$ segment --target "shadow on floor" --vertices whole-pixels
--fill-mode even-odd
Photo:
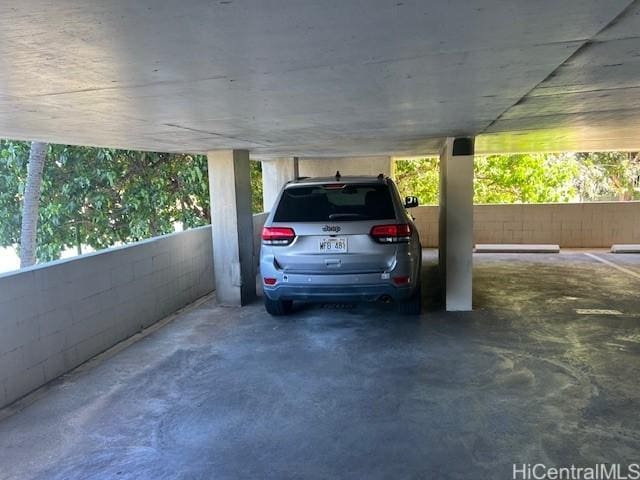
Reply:
[[[425,258],[425,311],[422,316],[410,319],[373,305],[302,308],[289,317],[274,318],[266,314],[260,302],[239,309],[219,307],[213,298],[181,314],[176,320],[90,369],[64,377],[27,408],[0,422],[0,479],[147,478],[427,478],[450,479],[511,478],[514,462],[563,466],[637,462],[640,440],[640,306],[638,280],[582,254],[526,256],[483,255],[474,259],[474,312],[444,312],[435,301],[438,282],[434,258]],[[620,314],[583,314],[579,311],[615,311]]]

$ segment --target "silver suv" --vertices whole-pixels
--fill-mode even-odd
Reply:
[[[291,309],[293,301],[324,302],[395,301],[402,313],[419,314],[421,309],[420,281],[421,259],[421,245],[416,227],[405,209],[419,205],[416,197],[407,197],[403,203],[392,180],[381,175],[377,177],[341,177],[339,171],[334,178],[303,178],[287,183],[280,193],[262,231],[260,266],[266,310],[273,315],[287,314]]]

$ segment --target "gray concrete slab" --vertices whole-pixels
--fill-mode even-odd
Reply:
[[[512,478],[512,462],[581,465],[637,461],[640,433],[640,319],[639,280],[580,252],[556,255],[485,254],[474,257],[474,312],[445,314],[433,301],[438,292],[427,288],[428,310],[418,319],[398,317],[389,307],[306,307],[285,318],[267,317],[259,303],[238,310],[220,307],[211,299],[118,353],[57,381],[21,410],[0,421],[0,479],[156,478]],[[425,283],[436,286],[435,251],[425,252]],[[622,315],[579,315],[576,310],[618,310]],[[640,267],[640,259],[632,257],[628,268]],[[622,265],[625,255],[609,255]]]
[[[640,272],[640,256],[635,253],[615,253],[615,254],[605,251],[601,251],[596,254],[601,257],[624,266],[625,267]]]
[[[588,252],[587,255],[602,263],[612,267],[631,277],[640,278],[640,256],[635,253],[614,253],[603,251],[599,252]]]
[[[630,35],[631,31],[637,32],[640,28],[640,2],[636,0],[628,3],[627,7],[589,42],[585,43],[548,76],[488,127],[479,142],[479,149],[521,151],[556,151],[578,149],[582,151],[599,150],[610,141],[613,148],[621,150],[633,149],[638,143],[640,96],[640,83],[637,73],[640,66],[639,57],[632,52],[637,51],[638,34]]]

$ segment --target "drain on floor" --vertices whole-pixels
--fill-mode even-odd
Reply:
[[[623,315],[623,313],[617,310],[605,309],[576,309],[576,313],[580,315]]]

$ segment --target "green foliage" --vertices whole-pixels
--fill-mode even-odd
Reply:
[[[258,161],[250,161],[251,169],[250,175],[252,195],[252,209],[253,213],[261,213],[263,210],[263,194],[262,171],[262,163]]]
[[[210,213],[206,157],[201,155],[174,154],[56,145],[51,145],[45,166],[40,206],[38,234],[38,260],[45,261],[58,258],[63,249],[85,245],[98,249],[172,232],[176,222],[181,222],[186,229],[210,223]],[[495,155],[475,157],[475,203],[529,203],[610,200],[640,200],[640,158],[638,154],[619,152],[602,153]],[[26,181],[29,143],[23,142],[0,141],[0,247],[18,244],[20,236],[22,198]],[[437,204],[439,188],[439,163],[437,158],[430,157],[414,160],[398,160],[395,164],[395,177],[402,195],[416,195],[422,204]],[[254,212],[262,212],[262,175],[260,162],[251,162],[252,205]]]
[[[598,153],[579,153],[575,156],[580,163],[581,169],[577,184],[578,193],[581,200],[586,201],[593,199],[602,200],[640,200],[640,157],[639,153],[621,152],[600,152]]]
[[[521,154],[519,155],[500,155],[478,156],[475,161],[475,183],[474,202],[479,203],[526,203],[567,202],[574,198],[576,193],[573,182],[578,172],[578,165],[574,160],[568,157],[539,154]]]
[[[475,162],[474,203],[533,203],[640,199],[640,158],[638,154],[619,152],[602,153],[552,154],[524,154],[477,156]],[[424,158],[416,160],[398,160],[395,165],[397,182],[402,195],[416,195],[422,204],[438,204],[439,163],[437,158]]]
[[[414,160],[397,160],[394,165],[395,173],[395,180],[402,196],[414,195],[418,197],[420,204],[439,204],[439,159],[435,157],[428,157]]]
[[[8,142],[0,141],[0,245],[5,246],[17,244],[20,238],[21,218],[21,203],[26,181],[27,163],[30,145],[24,142]]]
[[[185,229],[210,224],[210,212],[206,157],[201,155],[175,154],[57,145],[50,145],[44,171],[39,214],[37,255],[40,262],[57,259],[65,248],[74,247],[80,252],[83,244],[98,249],[173,232],[175,222],[181,222]],[[0,246],[18,245],[20,237],[22,198],[26,179],[29,144],[25,142],[0,141]],[[262,182],[260,162],[251,162],[252,204],[255,212],[262,212]]]

